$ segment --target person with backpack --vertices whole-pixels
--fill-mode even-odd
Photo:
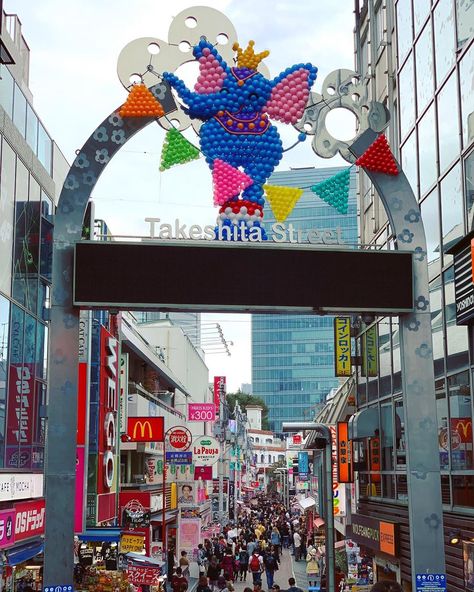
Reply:
[[[263,559],[261,555],[259,555],[259,551],[256,549],[252,555],[249,561],[249,569],[252,574],[253,584],[261,584],[261,575],[264,568],[263,563]]]
[[[263,562],[265,569],[266,576],[268,589],[271,589],[273,585],[274,575],[275,571],[278,570],[278,564],[275,552],[270,549],[264,554]]]
[[[246,547],[243,545],[239,553],[239,573],[240,581],[246,581],[247,574],[249,563],[249,554]]]
[[[234,558],[232,554],[232,548],[229,546],[226,551],[225,555],[221,562],[221,566],[223,570],[226,581],[234,582],[234,577],[235,563]]]

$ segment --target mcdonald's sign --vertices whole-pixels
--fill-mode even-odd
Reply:
[[[129,417],[127,425],[127,435],[130,442],[164,442],[164,417]]]

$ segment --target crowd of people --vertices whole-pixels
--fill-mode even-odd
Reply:
[[[303,592],[292,577],[285,581],[277,576],[282,560],[283,549],[289,549],[294,556],[294,562],[305,561],[307,580],[304,592],[312,588],[325,592],[326,588],[325,563],[324,554],[316,544],[314,538],[306,531],[304,518],[296,511],[291,513],[280,503],[261,496],[256,506],[247,507],[241,512],[236,524],[230,524],[223,528],[221,535],[204,541],[198,548],[197,562],[199,569],[199,579],[196,592],[234,592],[235,582],[247,582],[252,585],[244,588],[243,592],[263,592],[265,585],[269,592],[283,592],[283,588],[289,592]],[[189,562],[186,552],[182,551],[178,566],[168,565],[169,578],[172,592],[187,592],[189,583]],[[379,582],[371,587],[371,592],[402,592],[400,585],[395,582]],[[340,592],[344,590],[345,576],[341,569],[336,565],[335,578],[335,591]]]

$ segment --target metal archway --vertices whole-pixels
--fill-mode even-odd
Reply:
[[[83,221],[88,201],[95,184],[110,160],[131,137],[154,120],[149,118],[123,120],[115,110],[97,128],[79,152],[65,180],[58,204],[55,221],[53,251],[53,279],[50,342],[48,429],[45,476],[46,496],[46,525],[44,585],[72,584],[76,450],[77,406],[77,377],[79,346],[79,310],[73,306],[72,282],[74,245],[81,240]],[[425,234],[419,206],[402,170],[396,178],[374,173],[367,173],[377,189],[385,207],[393,232],[397,238],[396,249],[414,252],[414,279],[415,311],[400,317],[400,343],[402,367],[402,383],[406,420],[408,482],[413,584],[415,589],[415,573],[445,573],[440,477],[438,450],[433,360]],[[387,112],[374,102],[370,107],[366,128],[342,155],[350,162],[363,153],[387,122]],[[308,123],[316,130],[320,113],[313,98],[300,125]],[[159,100],[166,100],[169,89],[161,83],[151,89]],[[317,146],[313,141],[313,149],[319,154]],[[339,106],[337,101],[328,109]]]

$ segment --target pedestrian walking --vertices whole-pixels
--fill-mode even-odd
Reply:
[[[198,584],[196,590],[196,592],[211,592],[211,590],[209,586],[207,577],[205,575],[201,575],[199,579]]]
[[[181,550],[181,556],[179,560],[179,566],[182,570],[182,574],[186,579],[189,584],[190,570],[190,563],[187,557],[187,552],[183,550],[182,552]]]
[[[268,590],[273,586],[274,576],[275,571],[278,570],[278,564],[275,555],[271,551],[267,551],[263,558],[263,563],[264,565]]]
[[[319,562],[316,551],[314,548],[306,555],[306,571],[308,582],[309,587],[313,586],[317,586],[320,582],[320,577]]]
[[[257,548],[252,555],[249,561],[249,569],[252,575],[254,585],[260,583],[261,583],[261,575],[263,571],[263,558],[259,553]]]
[[[221,565],[226,581],[234,581],[234,577],[235,563],[234,557],[232,554],[232,548],[229,546],[227,549],[223,559],[222,558]]]
[[[216,589],[219,576],[221,572],[221,568],[215,555],[213,555],[207,569],[207,575],[211,591],[213,591]]]
[[[239,575],[240,581],[246,581],[247,574],[249,561],[249,554],[245,546],[242,547],[239,553]]]
[[[295,556],[295,561],[299,561],[301,557],[301,537],[298,531],[296,530],[293,535],[294,552]]]
[[[289,588],[288,586],[287,592],[302,592],[304,591],[300,588],[296,586],[296,583],[295,578],[291,577],[288,580]]]

